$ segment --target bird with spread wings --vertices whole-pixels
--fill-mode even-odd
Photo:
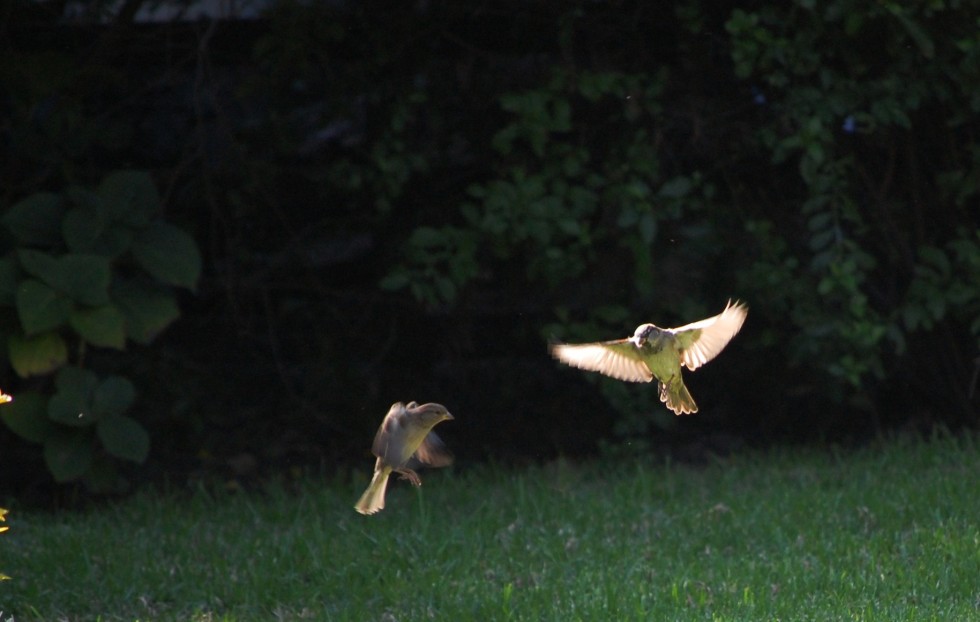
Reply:
[[[730,303],[718,315],[676,328],[661,328],[649,323],[638,326],[631,337],[617,340],[580,344],[552,344],[550,354],[565,364],[631,382],[645,382],[658,381],[661,401],[676,414],[696,413],[698,408],[683,381],[681,367],[694,370],[716,357],[739,331],[745,321],[748,309],[742,302]]]

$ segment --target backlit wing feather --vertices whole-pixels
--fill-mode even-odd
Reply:
[[[558,360],[573,367],[598,372],[611,377],[630,382],[649,382],[654,378],[648,367],[642,360],[636,346],[624,339],[612,341],[583,344],[556,344],[551,347],[551,354]]]
[[[732,304],[730,300],[725,309],[718,315],[680,327],[667,330],[675,335],[680,346],[682,365],[693,370],[708,362],[718,355],[739,331],[747,316],[747,308],[741,301]]]

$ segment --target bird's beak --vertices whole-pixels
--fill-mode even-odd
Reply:
[[[643,339],[640,337],[634,335],[634,336],[629,336],[628,341],[637,347],[641,347]]]
[[[446,412],[444,416],[444,420],[454,420],[454,416],[451,414],[447,412]]]

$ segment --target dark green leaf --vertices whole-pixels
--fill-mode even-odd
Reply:
[[[107,221],[100,216],[99,210],[89,207],[76,207],[68,211],[63,221],[63,235],[69,249],[77,253],[89,253],[109,257],[118,257],[130,248],[133,240],[133,234],[131,230],[122,225]]]
[[[835,229],[827,229],[822,231],[818,232],[811,236],[809,243],[810,248],[815,251],[819,251],[823,250],[829,246],[837,239],[837,233]]]
[[[659,190],[659,195],[668,198],[680,198],[687,195],[690,191],[692,187],[691,179],[685,177],[676,177],[666,182]]]
[[[651,244],[655,240],[657,229],[657,221],[652,213],[647,212],[642,215],[639,222],[639,229],[642,242],[647,245]]]
[[[124,316],[127,336],[138,343],[148,344],[171,323],[179,317],[180,313],[173,295],[160,287],[134,282],[125,282],[113,287],[111,294],[113,300]]]
[[[50,254],[30,249],[22,249],[17,254],[19,260],[25,271],[34,276],[53,286],[58,279],[59,269],[58,259]]]
[[[88,433],[81,431],[55,434],[45,440],[44,449],[45,461],[55,480],[59,482],[66,482],[78,479],[88,471],[92,462],[92,440]]]
[[[72,252],[91,252],[96,245],[99,238],[103,233],[106,227],[106,223],[101,217],[98,210],[93,207],[83,206],[85,207],[74,207],[67,212],[62,222],[62,233],[68,247]]]
[[[131,381],[123,377],[114,375],[108,377],[99,384],[94,391],[92,404],[93,408],[100,420],[109,417],[120,416],[130,408],[135,399],[135,389]]]
[[[925,29],[906,14],[907,10],[902,3],[892,2],[884,2],[884,7],[894,15],[906,30],[918,47],[923,57],[927,59],[932,59],[935,54],[935,45]]]
[[[106,304],[108,300],[108,290],[111,274],[109,259],[103,256],[77,253],[56,257],[35,250],[25,249],[18,252],[18,256],[25,270],[45,282],[53,288],[80,303],[95,306]]]
[[[24,392],[17,394],[14,400],[0,407],[0,419],[15,433],[29,441],[41,444],[48,436],[53,428],[53,425],[46,415],[47,401],[46,397],[36,392]]]
[[[638,220],[640,213],[634,206],[626,205],[619,214],[617,219],[617,223],[620,227],[627,228],[633,226]]]
[[[410,244],[426,247],[440,246],[445,244],[445,237],[442,231],[429,226],[423,226],[415,229],[410,237]]]
[[[20,284],[16,293],[16,306],[21,325],[27,335],[33,335],[57,328],[63,325],[68,318],[72,308],[72,302],[47,284],[34,279],[28,279]]]
[[[0,260],[0,305],[7,305],[12,306],[15,302],[15,293],[18,285],[17,274],[18,270],[12,259],[8,258],[4,258]]]
[[[21,243],[34,245],[57,246],[61,241],[61,222],[64,212],[61,196],[43,192],[34,194],[14,204],[0,220]]]
[[[166,223],[155,222],[139,232],[133,244],[133,253],[138,263],[151,275],[167,284],[194,289],[200,276],[201,268],[201,259],[197,246],[192,238],[180,229]]]
[[[435,281],[436,288],[442,300],[448,303],[452,303],[455,299],[457,293],[455,285],[449,278],[440,278]]]
[[[949,276],[951,269],[951,264],[945,252],[938,248],[931,246],[924,245],[919,248],[919,254],[923,261],[936,268],[940,275],[945,278]]]
[[[100,420],[97,429],[98,436],[107,452],[113,456],[139,463],[144,462],[149,452],[149,436],[144,427],[134,419],[124,416],[115,416]]]
[[[116,306],[111,304],[94,308],[76,309],[70,314],[69,322],[72,327],[85,341],[96,346],[109,347],[122,350],[125,346],[125,318]]]
[[[407,273],[403,271],[397,271],[389,274],[382,278],[378,286],[383,290],[394,291],[402,289],[408,285],[409,281],[409,277]]]
[[[53,420],[66,425],[77,427],[89,426],[95,423],[98,417],[92,406],[94,392],[98,384],[98,378],[93,372],[75,367],[64,367],[57,374],[55,384],[57,391],[48,402],[48,417]]]
[[[814,232],[825,231],[834,224],[834,214],[829,211],[822,211],[816,213],[808,219],[807,224],[809,231]]]
[[[50,332],[32,337],[26,337],[19,335],[11,335],[8,340],[8,350],[11,364],[17,374],[22,377],[47,374],[64,365],[67,360],[67,347],[61,336],[54,332]]]
[[[92,191],[81,186],[74,185],[68,187],[65,193],[69,203],[71,205],[89,210],[93,210],[98,212],[100,219],[104,219],[104,215],[106,211],[99,195]]]

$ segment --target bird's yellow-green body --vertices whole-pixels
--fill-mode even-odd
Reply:
[[[696,413],[698,409],[683,380],[681,368],[681,354],[680,339],[673,334],[658,329],[638,347],[640,357],[652,374],[659,382],[660,398],[670,410],[680,414]]]

